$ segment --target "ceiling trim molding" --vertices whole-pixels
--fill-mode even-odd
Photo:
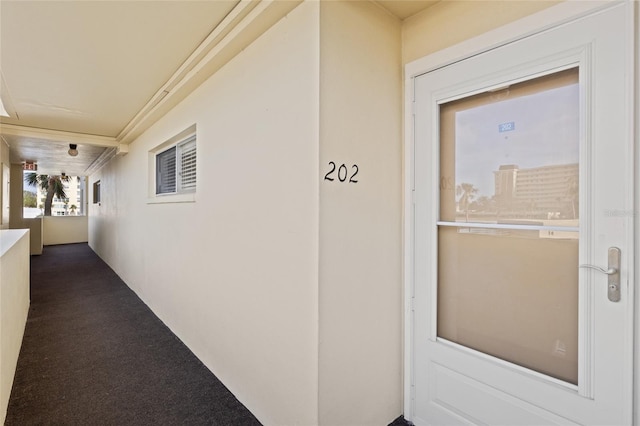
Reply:
[[[94,173],[102,168],[106,164],[115,156],[116,156],[118,152],[117,148],[110,148],[105,150],[102,154],[93,161],[85,171],[84,173],[86,176],[90,176]]]
[[[241,0],[238,4],[198,47],[172,76],[154,95],[124,128],[116,138],[119,143],[128,144],[132,142],[154,123],[169,111],[207,79],[283,17],[296,7],[302,0],[289,1],[269,0]]]
[[[111,137],[83,134],[63,131],[44,129],[10,124],[0,123],[0,134],[28,138],[63,142],[68,143],[73,143],[85,145],[91,145],[105,147],[117,147],[119,144],[115,138]]]
[[[149,114],[171,91],[185,76],[191,70],[200,62],[205,54],[218,44],[223,37],[230,32],[233,27],[257,4],[256,0],[241,0],[221,22],[213,30],[185,61],[169,79],[151,98],[131,120],[120,133],[117,138],[123,142]]]

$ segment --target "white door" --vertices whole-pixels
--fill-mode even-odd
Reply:
[[[410,316],[409,413],[404,414],[416,424],[544,425],[549,424],[631,425],[633,412],[633,219],[634,170],[633,131],[633,3],[612,4],[557,26],[415,76],[414,83],[413,190],[411,293],[413,309]]]

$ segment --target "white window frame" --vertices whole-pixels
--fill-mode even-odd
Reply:
[[[98,180],[93,183],[93,204],[97,204],[100,205],[101,201],[101,182],[102,181]]]
[[[197,164],[197,144],[196,127],[195,124],[188,128],[149,151],[149,184],[147,204],[166,203],[172,203],[195,202],[196,197],[198,175]],[[175,192],[170,192],[158,193],[157,182],[158,173],[157,168],[157,157],[175,147],[176,163],[176,175]],[[195,151],[195,164],[192,173],[194,180],[192,185],[185,185],[183,181],[182,172],[182,155],[185,149],[189,149],[192,147]]]

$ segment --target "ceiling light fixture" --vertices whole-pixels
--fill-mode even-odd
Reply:
[[[77,145],[75,144],[70,144],[69,147],[68,154],[73,157],[77,156],[78,154]]]

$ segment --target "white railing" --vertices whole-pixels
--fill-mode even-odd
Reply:
[[[88,242],[88,216],[43,216],[43,245],[50,245],[76,243]]]
[[[30,274],[29,230],[0,230],[0,372],[0,424],[4,424],[10,395],[27,319],[30,302],[29,278]]]

